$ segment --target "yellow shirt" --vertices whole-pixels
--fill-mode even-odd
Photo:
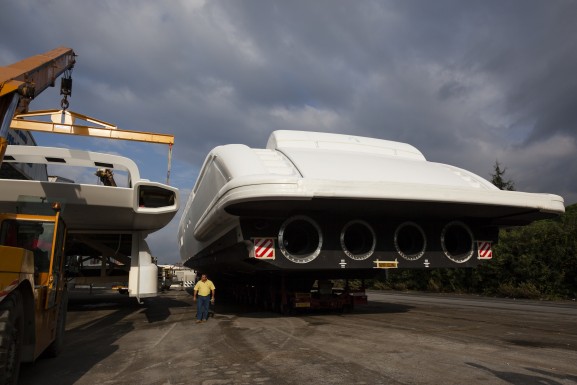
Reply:
[[[206,296],[210,295],[212,290],[216,290],[214,285],[211,281],[207,279],[206,282],[201,281],[197,282],[194,288],[194,291],[198,291],[198,295],[202,296]]]

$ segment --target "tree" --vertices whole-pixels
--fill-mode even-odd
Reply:
[[[494,258],[488,266],[482,266],[486,284],[499,293],[517,297],[531,298],[532,296],[550,298],[569,298],[574,299],[577,295],[577,205],[573,205],[566,208],[566,213],[558,218],[536,221],[527,226],[500,231],[499,242],[494,248]]]
[[[514,191],[514,182],[510,180],[505,180],[503,177],[506,171],[506,167],[501,170],[501,167],[498,161],[496,161],[494,167],[494,174],[491,174],[491,182],[497,187],[502,190]]]

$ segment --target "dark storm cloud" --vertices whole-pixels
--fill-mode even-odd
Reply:
[[[125,129],[171,133],[176,136],[172,181],[188,193],[208,151],[219,144],[243,143],[253,147],[264,147],[271,130],[286,129],[338,132],[407,142],[419,148],[429,160],[457,165],[489,179],[495,160],[499,160],[520,191],[559,193],[568,204],[577,202],[577,77],[573,76],[577,65],[577,1],[492,0],[476,1],[241,1],[105,1],[83,2],[59,0],[48,1],[3,1],[0,52],[1,65],[63,45],[72,47],[79,54],[71,106],[74,110],[110,121]],[[164,249],[174,242],[172,256],[176,249],[175,224],[151,238]],[[133,152],[142,169],[154,170],[147,152]],[[37,103],[58,103],[59,97],[51,96]]]

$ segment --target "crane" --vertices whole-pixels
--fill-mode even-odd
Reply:
[[[10,212],[0,212],[0,384],[17,384],[21,362],[32,362],[42,354],[54,357],[62,350],[68,299],[66,256],[69,227],[60,201],[47,202],[46,196],[40,197],[40,205],[26,201]],[[71,72],[75,64],[76,55],[71,48],[60,47],[46,53],[30,57],[14,64],[0,68],[0,167],[3,160],[11,160],[5,155],[8,144],[8,129],[38,131],[165,144],[169,144],[169,163],[167,182],[170,174],[171,149],[175,138],[171,135],[122,130],[109,123],[69,111],[67,97],[71,95]],[[142,271],[154,274],[154,292],[156,292],[156,270],[152,269],[148,247],[144,241],[146,229],[135,230],[131,227],[131,256],[138,260],[129,272],[132,281],[140,279]],[[29,102],[55,82],[61,74],[62,109],[28,112]],[[161,194],[167,200],[172,202],[167,212],[171,215],[178,210],[178,198],[177,189],[146,181],[139,192],[149,196]],[[102,176],[108,182],[104,184],[113,188],[115,184],[110,170],[103,169]],[[150,223],[150,211],[159,212],[158,216],[167,217],[156,207],[142,207]],[[2,180],[3,187],[13,185],[13,181]],[[75,119],[85,120],[88,124],[82,125],[76,124]],[[138,296],[141,284],[134,284]],[[52,122],[37,120],[43,116]],[[140,197],[135,192],[131,197]]]
[[[60,47],[41,55],[37,55],[5,67],[0,67],[0,166],[8,144],[7,137],[9,128],[13,129],[95,137],[143,142],[165,144],[169,145],[168,160],[167,183],[169,183],[174,136],[166,134],[123,130],[112,124],[101,120],[67,110],[69,105],[67,97],[71,95],[72,80],[71,73],[75,63],[76,54],[71,48]],[[54,85],[56,78],[63,74],[60,93],[63,97],[61,104],[62,110],[45,110],[28,112],[28,106],[31,100],[47,88]],[[77,124],[77,120],[84,121],[84,124]]]
[[[0,67],[0,166],[7,146],[7,135],[14,115],[27,112],[29,102],[50,86],[54,86],[56,79],[63,74],[61,92],[64,96],[63,103],[67,102],[66,97],[70,95],[71,85],[71,72],[74,66],[76,54],[71,48],[59,47],[43,54],[30,57],[8,66]]]

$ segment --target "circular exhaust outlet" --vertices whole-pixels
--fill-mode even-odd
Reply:
[[[321,229],[315,221],[306,216],[295,216],[286,220],[281,226],[278,236],[279,247],[281,252],[286,258],[295,263],[307,263],[315,259],[320,253],[323,239]]]
[[[364,260],[370,257],[374,252],[376,244],[376,236],[373,230],[369,224],[360,220],[355,220],[346,224],[343,228],[340,235],[340,241],[342,249],[347,256],[355,260]]]
[[[422,228],[417,224],[413,222],[404,222],[396,228],[394,236],[394,245],[399,255],[406,260],[413,261],[417,260],[423,256],[425,252],[427,243],[425,234]]]
[[[441,235],[441,244],[445,255],[452,261],[456,263],[463,263],[469,260],[473,256],[474,250],[473,234],[467,225],[459,221],[454,221],[447,224],[443,229]]]

